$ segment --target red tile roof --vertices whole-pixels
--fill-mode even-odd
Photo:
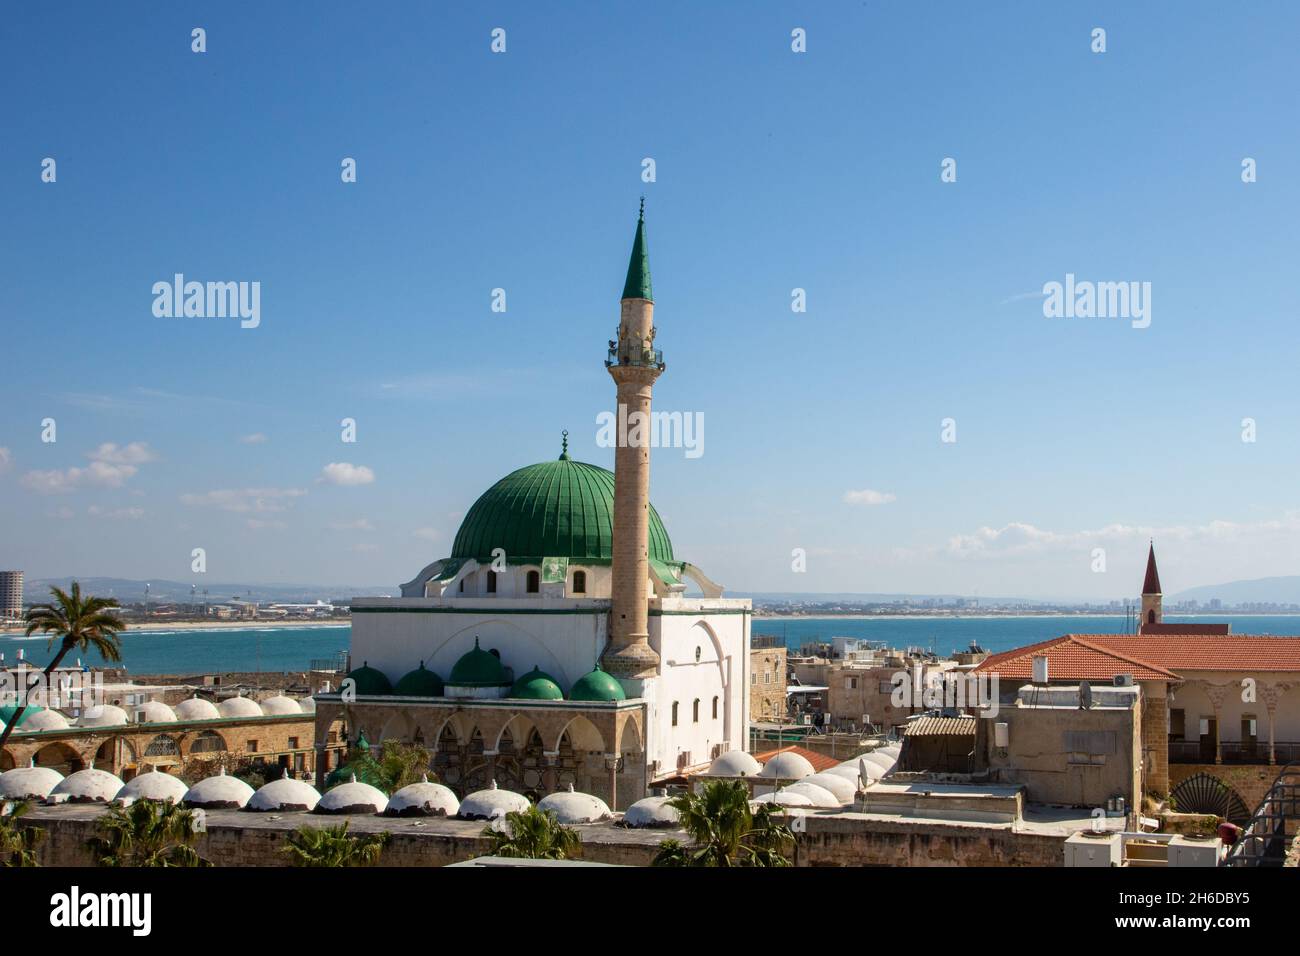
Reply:
[[[804,757],[813,767],[815,772],[822,772],[843,763],[843,759],[837,759],[797,745],[790,745],[752,755],[760,763],[765,764],[779,753],[788,752],[794,752]]]
[[[1225,635],[1231,633],[1231,624],[1213,624],[1199,623],[1179,624],[1175,623],[1167,624],[1163,623],[1151,624],[1144,623],[1140,625],[1140,632],[1145,635],[1165,634],[1172,635]]]
[[[990,656],[978,665],[976,672],[996,673],[1003,678],[1031,680],[1033,657],[1043,656],[1047,657],[1049,680],[1109,680],[1121,673],[1132,674],[1136,680],[1177,681],[1178,675],[1127,653],[1121,653],[1075,635],[1066,635],[1061,637]]]

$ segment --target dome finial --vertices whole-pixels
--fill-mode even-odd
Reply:
[[[559,460],[564,461],[570,460],[570,457],[568,453],[568,437],[569,433],[567,429],[562,431],[562,453],[559,458]]]

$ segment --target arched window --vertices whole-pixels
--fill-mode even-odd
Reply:
[[[495,571],[489,570],[487,574],[487,593],[492,594],[497,593],[497,574]]]
[[[718,718],[719,702],[719,696],[714,696],[712,700],[712,718],[716,720]]]
[[[175,739],[165,735],[157,735],[146,745],[145,756],[177,756],[179,752]]]
[[[675,727],[678,725],[678,702],[674,701],[672,704],[671,713],[671,725]]]
[[[202,731],[195,739],[190,748],[190,754],[220,752],[227,749],[223,738],[215,732],[209,731]]]
[[[527,571],[526,586],[527,593],[538,593],[540,588],[540,575],[538,571],[534,570]]]
[[[698,698],[693,701],[693,722],[698,724],[699,720],[700,701]]]
[[[1154,609],[1149,610],[1147,623],[1154,624],[1155,622],[1155,613]]]
[[[575,571],[573,578],[573,592],[576,594],[586,594],[586,573],[583,571]]]
[[[465,588],[465,579],[462,577],[459,582],[459,586],[458,589],[460,593],[463,593]]]

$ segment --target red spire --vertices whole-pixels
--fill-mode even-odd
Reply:
[[[1157,570],[1153,544],[1151,543],[1142,594],[1161,594],[1162,592]]]

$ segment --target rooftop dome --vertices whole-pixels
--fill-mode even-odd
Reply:
[[[860,758],[869,764],[873,764],[881,769],[884,773],[888,773],[895,765],[897,761],[897,754],[887,754],[880,751],[874,751],[865,754]]]
[[[563,700],[563,694],[557,682],[549,675],[541,671],[539,667],[535,666],[532,670],[518,679],[511,688],[508,697],[512,698],[534,700]]]
[[[264,715],[260,706],[252,699],[240,696],[236,696],[221,701],[218,705],[219,715],[224,718],[249,717],[259,717]]]
[[[197,697],[193,697],[180,702],[174,709],[177,718],[184,721],[218,719],[221,715],[216,705],[205,699]]]
[[[73,773],[58,783],[51,791],[50,797],[54,798],[66,795],[68,803],[111,802],[123,788],[123,782],[113,774],[93,768],[89,768]]]
[[[51,768],[34,766],[15,768],[0,774],[0,799],[11,800],[44,800],[64,778],[59,772]]]
[[[815,784],[804,782],[800,782],[783,788],[777,793],[778,798],[784,794],[796,794],[808,798],[812,806],[818,808],[839,808],[844,804],[830,791]]]
[[[183,803],[190,807],[208,809],[242,809],[254,795],[254,789],[238,777],[226,775],[224,766],[216,776],[209,777],[199,781],[184,794]]]
[[[66,730],[70,725],[66,717],[58,711],[47,708],[31,709],[24,715],[24,719],[20,725],[24,731]]]
[[[625,826],[636,828],[675,828],[679,826],[679,812],[668,803],[673,798],[666,796],[650,796],[637,801],[628,808],[622,821]]]
[[[126,712],[121,708],[113,705],[106,704],[93,706],[84,710],[74,723],[75,727],[98,727],[126,725],[129,721]]]
[[[307,783],[290,778],[286,769],[282,778],[270,781],[257,790],[248,801],[243,809],[256,812],[281,811],[312,811],[321,799],[319,792]]]
[[[444,692],[444,684],[439,675],[425,667],[424,662],[420,661],[418,667],[404,675],[394,687],[393,694],[400,696],[425,697],[442,697]]]
[[[712,761],[705,775],[710,776],[736,777],[757,775],[761,770],[763,766],[749,753],[739,750],[730,750],[720,755]]]
[[[504,667],[498,656],[488,651],[482,650],[476,636],[474,647],[460,658],[453,667],[447,683],[454,686],[501,686],[509,684]]]
[[[856,761],[850,761],[831,768],[821,773],[821,775],[837,776],[856,785],[859,778],[859,773]]]
[[[485,820],[503,816],[510,812],[521,812],[529,809],[530,803],[526,796],[499,788],[494,779],[488,788],[469,794],[459,805],[457,816],[462,819],[477,820]]]
[[[770,792],[754,798],[753,803],[767,803],[787,807],[811,808],[814,806],[810,798],[803,794],[792,792],[787,789],[783,789],[775,793]]]
[[[382,813],[388,802],[388,797],[379,789],[367,783],[361,782],[353,775],[350,781],[328,790],[320,799],[313,812],[324,814],[337,814]]]
[[[176,713],[171,707],[160,701],[147,701],[133,708],[136,722],[141,723],[171,723],[177,721]]]
[[[396,791],[388,801],[384,814],[390,816],[454,816],[458,813],[460,804],[453,791],[443,785],[429,782],[426,774],[421,782],[409,785]]]
[[[172,775],[154,770],[134,777],[123,786],[116,796],[118,800],[130,798],[173,802],[180,803],[190,790],[183,781]]]
[[[363,665],[353,670],[347,674],[345,680],[353,680],[355,693],[359,696],[378,696],[391,695],[393,691],[391,683],[386,675],[382,672],[369,666],[367,662],[363,661]]]
[[[799,784],[805,784],[815,785],[828,791],[839,801],[840,805],[851,803],[855,798],[857,789],[855,780],[828,772],[820,772],[802,779]]]
[[[626,695],[620,683],[597,665],[595,669],[579,679],[570,690],[569,699],[576,701],[620,701],[626,699]]]
[[[313,697],[307,697],[299,698],[297,702],[301,710],[305,714],[316,714],[316,703]]]
[[[814,773],[814,768],[806,758],[794,751],[782,751],[766,763],[758,775],[764,778],[775,778],[781,780],[799,780]]]
[[[538,809],[555,813],[558,823],[566,825],[593,823],[609,819],[612,815],[608,806],[604,801],[590,794],[575,792],[571,783],[566,790],[547,795],[538,802]]]
[[[266,716],[299,715],[303,712],[297,701],[283,695],[277,695],[258,702],[263,712]]]
[[[571,460],[565,452],[559,460],[544,462],[515,470],[488,489],[469,509],[455,538],[451,557],[490,563],[494,549],[503,548],[511,565],[539,564],[547,557],[568,558],[576,562],[607,563],[612,557],[612,519],[614,507],[614,473],[600,467]],[[667,563],[674,562],[671,542],[656,509],[649,507],[649,559]]]
[[[18,711],[18,706],[6,706],[0,707],[0,726],[6,726],[13,721],[15,715]],[[23,712],[22,716],[18,721],[17,726],[21,727],[29,717],[37,708],[27,707]]]

